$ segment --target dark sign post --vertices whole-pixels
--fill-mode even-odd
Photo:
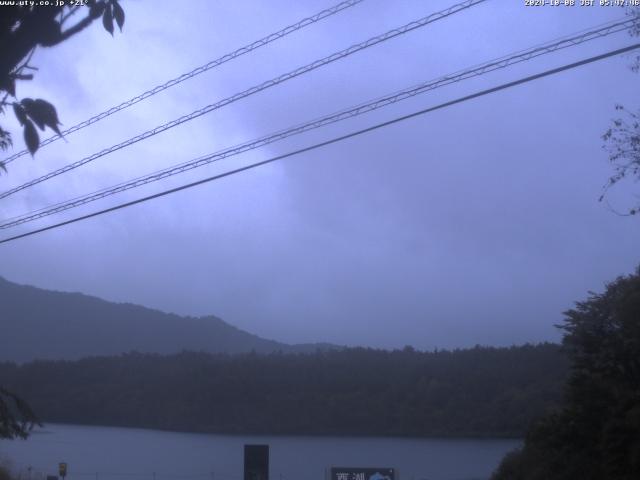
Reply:
[[[342,467],[331,467],[331,476],[330,480],[395,480],[395,472],[393,468],[364,468]]]
[[[244,445],[244,480],[269,480],[269,445]]]

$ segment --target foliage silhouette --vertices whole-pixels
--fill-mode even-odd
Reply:
[[[3,114],[10,104],[23,130],[24,141],[30,153],[34,155],[40,144],[39,136],[36,126],[43,131],[47,127],[60,134],[59,127],[60,123],[55,107],[44,99],[17,98],[16,82],[32,80],[34,74],[24,72],[38,70],[29,63],[36,47],[52,47],[65,41],[88,27],[96,19],[102,17],[104,27],[113,35],[113,18],[121,29],[124,23],[125,14],[117,0],[88,0],[85,7],[77,4],[38,6],[17,4],[3,6],[0,20],[0,110]],[[25,438],[37,420],[30,408],[24,401],[10,392],[0,387],[0,438]],[[12,144],[12,134],[0,125],[0,150],[7,150]],[[66,22],[80,12],[84,12],[84,16],[71,26],[64,29]],[[6,172],[6,166],[0,161],[0,169]],[[13,97],[14,101],[8,101],[9,97]]]
[[[616,111],[620,116],[614,120],[612,125],[602,137],[605,142],[604,148],[608,151],[609,159],[614,171],[608,180],[598,201],[604,201],[610,189],[625,179],[631,178],[640,179],[640,109],[637,113],[619,104],[615,106]],[[630,30],[630,36],[640,36],[640,7],[628,9],[628,14],[636,19],[635,27]],[[626,213],[615,212],[624,216],[640,214],[640,203],[630,206]],[[634,72],[640,72],[640,55],[635,55],[631,67]]]
[[[539,420],[528,432],[523,449],[507,456],[494,476],[494,480],[572,480],[630,480],[640,478],[640,266],[634,275],[620,277],[608,285],[603,294],[592,293],[586,301],[578,302],[575,308],[565,313],[563,345],[571,360],[571,371],[565,389],[564,402],[558,411]]]
[[[54,47],[85,29],[97,19],[102,18],[104,28],[112,35],[114,31],[113,20],[122,31],[126,14],[117,0],[88,0],[84,6],[70,2],[65,5],[34,6],[22,5],[4,6],[0,18],[0,94],[4,93],[0,106],[0,112],[4,112],[10,104],[13,108],[15,115],[23,129],[25,143],[32,156],[37,151],[40,141],[36,126],[43,131],[47,127],[60,134],[58,127],[60,124],[55,107],[45,100],[27,98],[17,100],[16,81],[33,80],[33,73],[24,73],[28,70],[33,71],[38,69],[30,65],[31,56],[37,47]],[[0,149],[7,150],[12,144],[12,134],[0,125]],[[85,14],[71,26],[65,27],[66,23],[80,12]],[[0,162],[0,167],[6,171],[6,166]],[[9,101],[8,97],[13,97],[15,101]]]
[[[0,438],[27,438],[29,432],[35,425],[39,425],[39,421],[27,403],[19,397],[6,389],[0,387]]]
[[[410,349],[387,351],[358,348],[322,351],[312,354],[212,354],[188,352],[168,356],[134,353],[119,356],[86,358],[76,361],[37,361],[25,364],[0,363],[0,374],[14,390],[29,399],[45,421],[84,424],[126,426],[184,431],[236,433],[431,436],[522,436],[532,419],[549,411],[559,402],[568,364],[558,345],[542,344],[507,348],[478,347],[468,350],[421,352]]]

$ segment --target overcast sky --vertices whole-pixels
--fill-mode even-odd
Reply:
[[[445,348],[558,340],[562,312],[620,274],[630,273],[640,262],[640,219],[617,217],[596,200],[611,170],[600,138],[616,114],[616,102],[639,108],[638,75],[629,71],[629,57],[617,57],[436,112],[324,148],[141,205],[0,246],[0,274],[9,280],[49,289],[82,292],[118,302],[130,302],[184,315],[216,315],[232,324],[262,336],[287,342],[330,342],[385,347]],[[284,128],[436,77],[624,16],[624,9],[599,7],[525,7],[523,0],[493,0],[260,93],[1,201],[4,218],[107,186]],[[328,0],[227,2],[202,0],[188,1],[122,1],[127,16],[124,31],[111,38],[99,23],[59,47],[38,50],[32,63],[40,68],[34,81],[19,83],[18,97],[43,97],[55,104],[65,127],[333,4]],[[8,174],[0,177],[1,191],[340,49],[453,4],[453,0],[366,0],[362,4],[199,76],[39,151],[34,160],[26,156],[12,163]],[[231,159],[10,231],[16,233],[122,202],[275,155],[530,74],[632,43],[630,36],[619,34],[420,96],[385,109]],[[614,192],[610,202],[623,209],[640,187],[633,183]],[[16,149],[24,148],[15,121],[10,114],[1,121],[16,133]]]

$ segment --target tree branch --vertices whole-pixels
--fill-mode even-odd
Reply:
[[[59,40],[51,46],[56,45],[61,42],[67,39],[83,30],[89,26],[96,19],[90,15],[88,15],[77,23],[68,29],[61,33]]]

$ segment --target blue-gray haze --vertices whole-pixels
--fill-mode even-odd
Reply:
[[[637,91],[640,76],[629,71],[630,58],[615,58],[472,101],[310,153],[142,205],[0,247],[0,274],[10,280],[52,289],[76,291],[188,315],[214,314],[239,327],[284,342],[329,342],[398,348],[408,343],[420,348],[498,345],[559,339],[555,326],[572,303],[640,263],[638,219],[620,218],[596,201],[611,170],[600,138],[616,114],[614,104],[640,107]],[[100,188],[265,134],[499,56],[623,16],[625,9],[608,7],[524,7],[524,0],[495,0],[476,7],[266,91],[2,201],[2,215],[9,216]],[[19,82],[19,96],[43,97],[56,104],[63,124],[70,126],[144,90],[328,6],[328,1],[168,2],[123,2],[127,16],[124,32],[111,38],[98,24],[56,48],[38,50],[32,63],[40,67],[33,82]],[[451,0],[367,0],[363,4],[171,89],[41,151],[12,163],[0,184],[2,191],[162,123],[373,35],[450,5]],[[391,108],[280,143],[80,209],[86,212],[271,156],[506,81],[631,43],[629,35],[620,34],[420,96]],[[617,189],[609,200],[621,210],[633,200],[634,184]],[[22,148],[19,130],[9,114],[2,121],[16,132],[16,148]]]

